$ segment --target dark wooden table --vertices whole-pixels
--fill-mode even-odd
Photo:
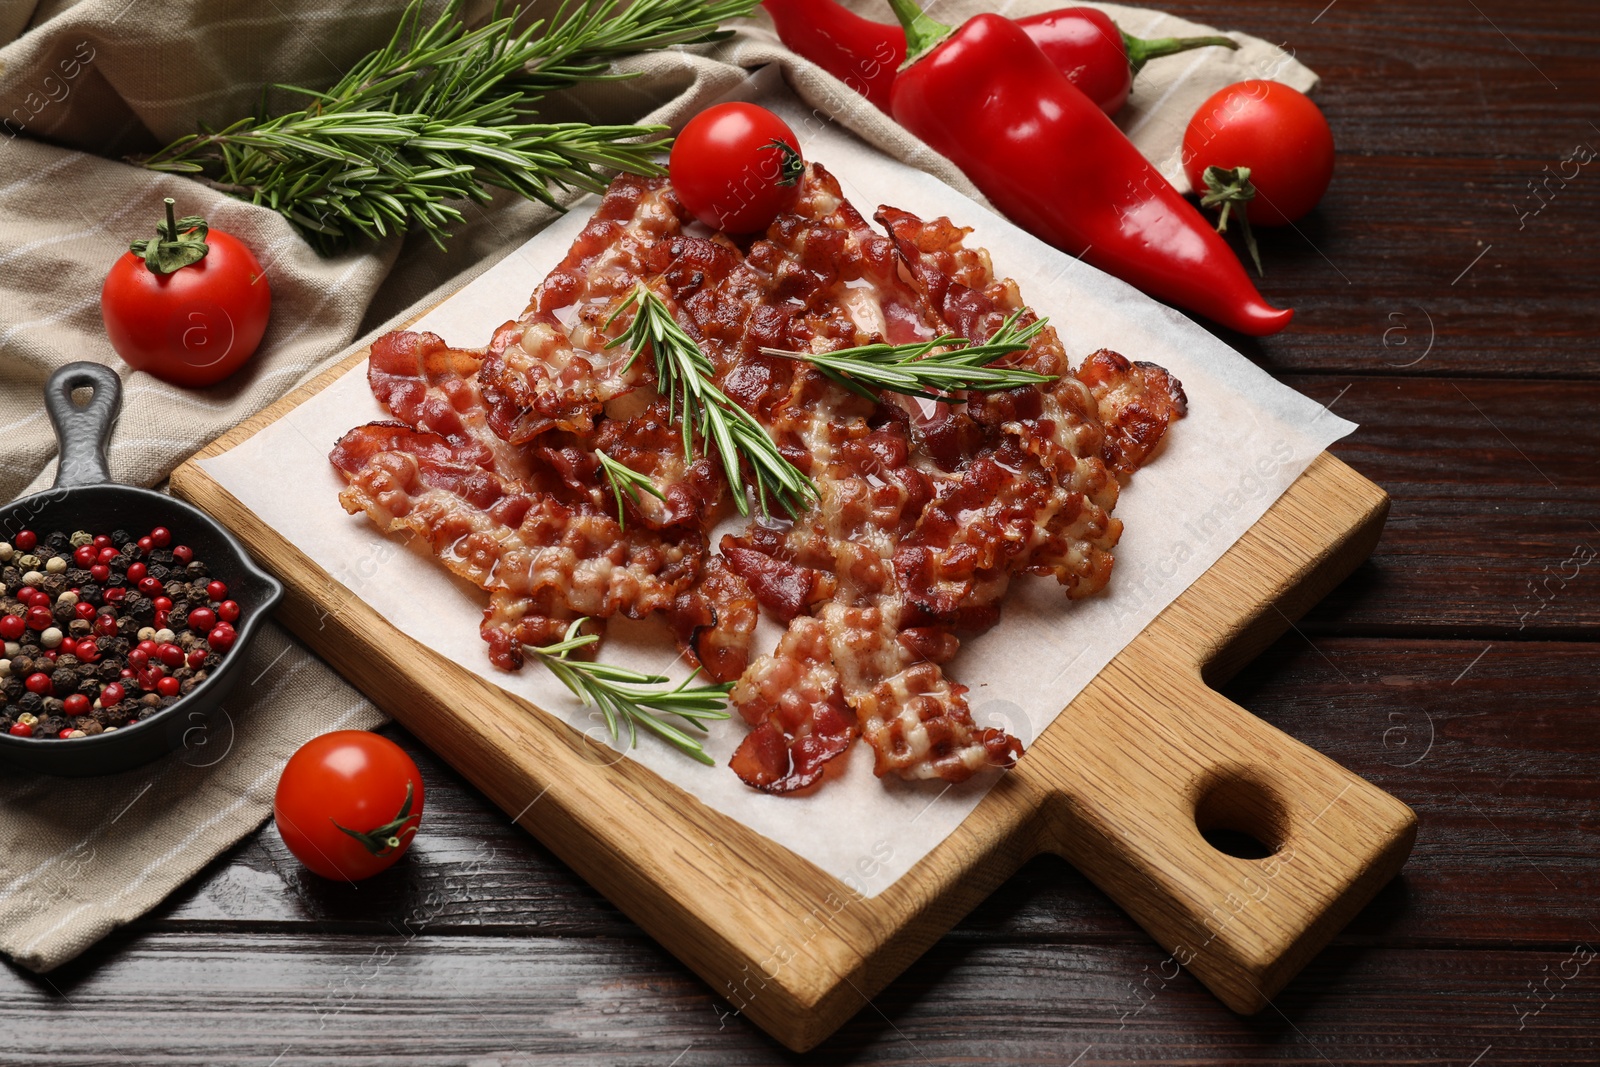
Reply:
[[[7,1048],[36,1062],[305,1064],[336,1058],[386,1064],[1056,1063],[1600,1064],[1600,540],[1600,166],[1579,163],[1600,150],[1600,16],[1588,0],[1236,1],[1227,7],[1166,0],[1169,9],[1286,43],[1325,78],[1320,98],[1342,153],[1325,205],[1295,230],[1263,236],[1269,294],[1301,312],[1290,333],[1242,349],[1282,379],[1362,426],[1334,452],[1393,494],[1393,512],[1374,558],[1225,689],[1232,698],[1410,803],[1421,817],[1416,850],[1403,873],[1257,1018],[1235,1017],[1189,976],[1162,969],[1165,953],[1067,863],[1047,857],[1030,864],[814,1054],[796,1058],[737,1017],[706,986],[399,728],[386,731],[413,752],[430,784],[428,831],[394,871],[354,890],[305,875],[270,826],[228,853],[159,909],[43,981],[0,969]]]

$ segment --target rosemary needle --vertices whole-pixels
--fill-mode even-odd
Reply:
[[[989,339],[979,344],[953,335],[941,335],[930,340],[897,345],[879,343],[827,352],[800,352],[763,347],[765,354],[808,362],[845,387],[870,400],[876,400],[872,387],[933,400],[948,400],[953,390],[995,391],[1054,381],[1053,377],[1015,366],[991,366],[1000,357],[1027,349],[1048,320],[1041,318],[1024,327],[1017,326],[1024,309],[1013,311]]]
[[[641,499],[639,494],[641,489],[660,500],[666,500],[665,495],[647,476],[633,470],[600,449],[595,449],[594,453],[611,488],[615,497],[618,511],[619,527],[625,531],[625,508],[623,500],[624,492],[637,506]]]
[[[769,496],[793,516],[798,516],[817,496],[816,484],[783,456],[756,418],[724,394],[713,381],[714,367],[695,341],[683,330],[662,298],[640,282],[608,320],[608,325],[629,308],[637,309],[629,328],[606,346],[628,345],[633,354],[628,366],[647,350],[653,355],[659,389],[668,399],[670,412],[681,420],[686,459],[692,456],[693,440],[698,437],[708,453],[714,445],[741,515],[750,513],[743,489],[741,461],[749,462],[762,514],[770,515]]]
[[[705,732],[703,722],[729,719],[725,703],[733,683],[711,684],[689,688],[699,669],[673,688],[644,689],[639,686],[660,686],[670,680],[664,675],[646,674],[619,666],[567,658],[570,652],[598,641],[598,635],[577,635],[587,617],[574,620],[560,642],[540,647],[524,646],[541,660],[586,707],[599,707],[614,738],[620,738],[621,723],[628,725],[630,747],[636,747],[639,727],[660,737],[703,764],[714,765],[715,761],[705,752],[699,740],[666,720],[662,715],[675,716],[690,727]]]

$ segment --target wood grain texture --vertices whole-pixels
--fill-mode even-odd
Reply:
[[[1600,303],[1593,298],[1600,265],[1595,219],[1600,216],[1600,170],[1563,164],[1580,144],[1600,151],[1600,25],[1582,0],[1524,5],[1507,0],[1345,0],[1308,4],[1245,0],[1220,8],[1207,0],[1183,0],[1162,6],[1176,14],[1239,29],[1289,47],[1324,78],[1316,98],[1330,121],[1339,151],[1334,181],[1321,206],[1291,229],[1258,230],[1267,272],[1261,288],[1272,300],[1298,309],[1291,334],[1261,342],[1227,337],[1273,373],[1328,372],[1386,377],[1397,374],[1595,379],[1600,359],[1591,340],[1600,328]],[[1427,359],[1407,368],[1424,350],[1434,341]]]
[[[1600,550],[1600,395],[1600,385],[1584,382],[1450,380],[1294,375],[1286,381],[1362,425],[1358,433],[1334,446],[1338,455],[1387,490],[1394,501],[1384,537],[1370,562],[1306,618],[1307,631],[1448,637],[1511,634],[1517,639],[1592,637],[1600,621],[1600,562],[1581,563]]]
[[[1592,1020],[1600,1007],[1594,960],[1580,968],[1571,948],[1387,953],[1342,946],[1320,955],[1264,1015],[1241,1019],[1147,945],[941,942],[908,978],[871,1002],[831,1043],[809,1055],[793,1056],[708,997],[703,986],[647,940],[523,941],[466,934],[374,942],[362,936],[202,933],[148,933],[90,972],[72,964],[54,979],[12,982],[0,1011],[5,1027],[0,1049],[27,1048],[64,1063],[294,1065],[359,1062],[388,1064],[569,1065],[915,1064],[1102,1065],[1132,1063],[1417,1064],[1466,1065],[1489,1049],[1483,1063],[1537,1066],[1594,1064]],[[1540,1001],[1525,985],[1561,973]],[[69,1026],[60,998],[70,998],[79,1014]]]

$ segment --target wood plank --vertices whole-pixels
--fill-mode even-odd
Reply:
[[[1501,0],[1466,7],[1345,0],[1308,15],[1302,7],[1262,0],[1230,5],[1225,14],[1200,0],[1162,5],[1178,15],[1239,29],[1287,46],[1324,77],[1318,98],[1334,132],[1340,160],[1324,204],[1293,229],[1257,229],[1267,270],[1263,292],[1300,313],[1288,333],[1259,342],[1228,338],[1273,372],[1393,373],[1595,378],[1600,360],[1591,344],[1600,310],[1587,295],[1600,271],[1593,228],[1600,197],[1592,166],[1570,161],[1579,145],[1600,149],[1592,103],[1600,94],[1600,45],[1590,11],[1561,4],[1517,5]],[[1426,360],[1406,369],[1426,348],[1430,334],[1436,343]]]
[[[1236,1017],[1149,945],[939,945],[918,969],[865,1006],[838,1035],[807,1057],[787,1055],[651,943],[462,937],[255,937],[209,934],[152,934],[98,967],[69,966],[45,981],[8,971],[0,977],[0,1048],[35,1062],[319,1064],[356,1060],[388,1064],[569,1064],[958,1063],[1052,1064],[1187,1063],[1286,1063],[1468,1063],[1490,1048],[1485,1064],[1593,1064],[1593,1028],[1600,1017],[1600,965],[1585,946],[1536,951],[1377,951],[1346,947],[1322,955],[1257,1019]]]
[[[1594,378],[1600,375],[1600,356],[1590,341],[1600,327],[1600,306],[1592,299],[1593,279],[1600,276],[1600,243],[1595,242],[1592,220],[1600,215],[1600,181],[1575,178],[1538,215],[1520,221],[1517,206],[1531,207],[1527,185],[1574,146],[1564,143],[1536,161],[1441,159],[1422,163],[1410,156],[1344,157],[1323,204],[1293,229],[1257,229],[1267,275],[1259,284],[1268,299],[1297,309],[1297,320],[1281,335],[1256,341],[1223,334],[1224,338],[1276,375],[1319,372],[1390,376],[1474,375],[1502,378]],[[1600,151],[1600,134],[1579,123],[1570,135]],[[1593,178],[1598,161],[1581,173]]]
[[[1159,6],[1183,17],[1245,32],[1288,47],[1324,78],[1318,96],[1345,154],[1544,158],[1594,134],[1587,126],[1600,83],[1600,73],[1593,61],[1600,47],[1591,10],[1577,3],[1516,4],[1513,0],[1478,0],[1470,7],[1442,4],[1399,4],[1373,0],[1342,0],[1310,9],[1273,0],[1241,0],[1221,9],[1205,0],[1172,0]]]
[[[1600,386],[1590,383],[1451,381],[1296,376],[1289,383],[1362,425],[1357,432],[1334,447],[1337,454],[1391,493],[1391,519],[1371,560],[1306,618],[1307,632],[1340,632],[1573,638],[1600,627],[1600,565],[1592,561],[1600,546],[1600,428],[1592,414],[1600,408]]]

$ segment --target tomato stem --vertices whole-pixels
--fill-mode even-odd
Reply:
[[[1250,182],[1250,167],[1225,168],[1210,165],[1203,173],[1206,190],[1200,198],[1203,207],[1220,207],[1217,232],[1226,234],[1230,213],[1235,216],[1259,276],[1264,276],[1259,250],[1248,219],[1248,204],[1258,194],[1255,186]]]
[[[147,268],[153,273],[165,275],[202,260],[210,250],[206,239],[209,232],[208,224],[203,217],[192,216],[179,219],[175,217],[175,200],[169,197],[164,199],[165,221],[157,224],[157,237],[135,241],[130,244],[130,251],[144,259]]]
[[[337,829],[355,839],[373,856],[381,856],[401,846],[402,835],[408,832],[415,835],[416,828],[404,826],[411,817],[414,798],[414,784],[408,779],[406,786],[406,798],[395,818],[388,823],[368,831],[358,831],[342,826],[330,817],[330,821]]]
[[[781,139],[772,138],[767,145],[779,149],[783,157],[778,184],[782,186],[795,186],[804,174],[805,164],[799,152]]]

